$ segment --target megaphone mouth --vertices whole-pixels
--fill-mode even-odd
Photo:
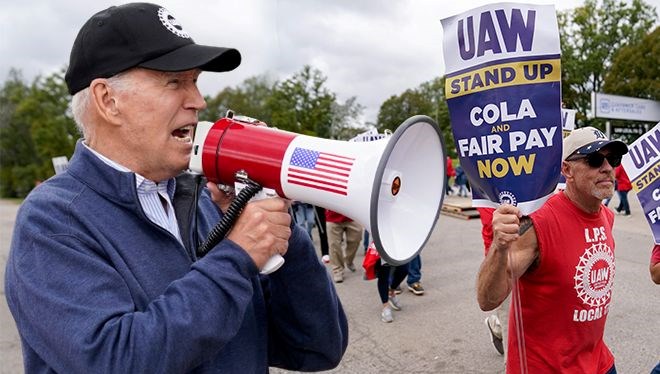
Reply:
[[[444,195],[446,179],[444,168],[445,152],[444,140],[436,123],[427,116],[414,116],[405,121],[390,138],[384,150],[375,174],[370,203],[370,226],[374,244],[385,261],[393,265],[402,265],[413,259],[422,249],[428,240],[439,217]],[[414,161],[413,154],[421,155],[426,159],[437,162],[426,164]]]

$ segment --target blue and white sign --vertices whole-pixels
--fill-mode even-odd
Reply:
[[[518,206],[525,215],[540,207],[554,191],[560,174],[562,133],[560,52],[559,37],[555,10],[552,5],[537,5],[502,3],[483,6],[442,20],[444,34],[443,51],[447,70],[445,91],[455,143],[460,162],[470,179],[473,195],[473,205],[479,207],[496,207],[501,203],[510,203]]]
[[[651,229],[656,244],[660,244],[660,123],[658,123],[648,132],[639,138],[629,146],[629,152],[623,156],[622,164],[632,184],[633,188],[636,193]]]

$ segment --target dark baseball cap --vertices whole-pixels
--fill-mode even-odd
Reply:
[[[198,68],[205,71],[223,72],[235,69],[241,63],[241,55],[236,49],[210,46],[196,44],[168,10],[158,5],[149,3],[131,3],[123,5],[111,7],[95,14],[83,25],[74,42],[71,52],[69,66],[64,78],[72,95],[85,88],[96,78],[108,78],[133,67],[141,67],[162,71],[182,71]]]

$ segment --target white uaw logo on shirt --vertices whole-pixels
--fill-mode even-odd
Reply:
[[[574,310],[573,320],[577,322],[581,322],[597,320],[607,314],[610,300],[615,270],[614,256],[610,247],[604,243],[601,242],[593,244],[585,250],[576,267],[576,272],[574,277],[577,296],[589,307]]]
[[[172,14],[168,10],[164,8],[160,8],[158,11],[158,15],[159,19],[164,26],[170,31],[176,35],[180,37],[188,39],[190,37],[188,33],[184,31],[182,27]]]

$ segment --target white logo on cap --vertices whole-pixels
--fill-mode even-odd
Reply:
[[[180,37],[188,39],[190,37],[188,33],[184,31],[182,27],[172,14],[168,10],[164,8],[160,8],[158,11],[158,16],[162,24],[170,31],[176,35]]]

